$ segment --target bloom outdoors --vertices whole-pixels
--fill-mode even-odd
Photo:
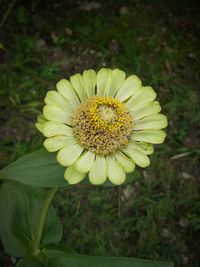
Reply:
[[[167,126],[167,119],[165,115],[158,113],[162,110],[158,101],[154,101],[156,97],[155,91],[149,86],[142,86],[141,80],[137,76],[133,75],[127,77],[124,71],[117,69],[112,70],[107,68],[102,68],[97,73],[93,70],[84,71],[82,75],[78,74],[71,76],[69,81],[64,79],[56,83],[57,91],[48,91],[44,100],[46,104],[43,109],[43,114],[39,116],[36,126],[43,134],[46,138],[44,145],[49,152],[53,152],[58,151],[57,156],[57,161],[62,165],[67,167],[64,176],[67,181],[71,184],[79,183],[84,177],[88,176],[91,183],[96,185],[104,183],[107,178],[115,185],[122,184],[126,178],[126,174],[134,171],[136,165],[145,168],[150,164],[149,155],[154,152],[153,144],[158,144],[163,143],[166,136],[165,132],[161,130]]]

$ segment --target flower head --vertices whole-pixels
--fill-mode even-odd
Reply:
[[[107,178],[114,184],[118,185],[123,183],[126,178],[126,173],[134,172],[135,164],[144,168],[151,164],[148,156],[154,152],[153,145],[163,143],[166,136],[165,132],[161,130],[167,126],[167,119],[165,115],[160,114],[161,108],[158,101],[154,101],[156,97],[155,91],[149,86],[143,87],[140,79],[134,75],[127,77],[122,70],[102,68],[97,73],[93,70],[84,71],[82,75],[76,74],[70,77],[70,81],[63,79],[56,84],[57,91],[48,91],[44,100],[46,104],[43,109],[43,115],[39,116],[36,126],[43,134],[46,138],[44,145],[49,152],[53,152],[58,151],[57,156],[57,161],[62,165],[67,167],[64,176],[67,181],[71,184],[77,184],[88,175],[89,179],[92,184],[103,184]]]

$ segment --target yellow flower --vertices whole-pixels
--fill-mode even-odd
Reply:
[[[76,74],[70,77],[70,81],[63,79],[56,84],[57,91],[51,91],[47,92],[45,99],[46,104],[43,109],[43,115],[39,116],[36,126],[43,134],[47,138],[44,142],[45,148],[50,152],[58,151],[57,156],[57,161],[62,165],[67,167],[64,176],[70,185],[78,183],[88,175],[90,182],[95,185],[102,184],[108,179],[115,185],[122,184],[126,178],[126,173],[134,172],[135,164],[143,168],[147,167],[150,163],[148,155],[152,154],[154,150],[152,144],[158,144],[163,143],[166,136],[165,132],[161,130],[167,126],[167,119],[165,115],[160,114],[161,108],[158,101],[154,101],[156,97],[155,91],[149,86],[142,86],[141,80],[137,76],[133,75],[126,78],[125,72],[118,69],[110,70],[112,69],[102,68],[97,73],[93,70],[84,71],[83,74]]]

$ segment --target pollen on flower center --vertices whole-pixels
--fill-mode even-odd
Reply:
[[[97,115],[98,113],[100,118],[108,123],[114,124],[116,121],[117,116],[117,112],[116,112],[115,108],[108,106],[104,105],[100,105],[97,110]]]
[[[128,142],[128,138],[131,132],[133,127],[133,123],[132,118],[127,109],[125,105],[118,100],[111,97],[99,96],[93,96],[86,101],[82,103],[76,111],[73,122],[73,128],[75,136],[78,142],[84,147],[93,152],[97,154],[101,154],[105,155],[115,151],[120,147],[126,145]]]

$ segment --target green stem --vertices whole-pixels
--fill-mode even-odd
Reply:
[[[40,245],[43,231],[44,226],[47,214],[49,206],[52,200],[54,195],[56,192],[58,188],[59,187],[54,187],[46,192],[46,196],[45,196],[43,205],[41,208],[39,216],[38,223],[36,227],[35,235],[33,243],[33,252],[36,256],[37,255],[40,249]]]

